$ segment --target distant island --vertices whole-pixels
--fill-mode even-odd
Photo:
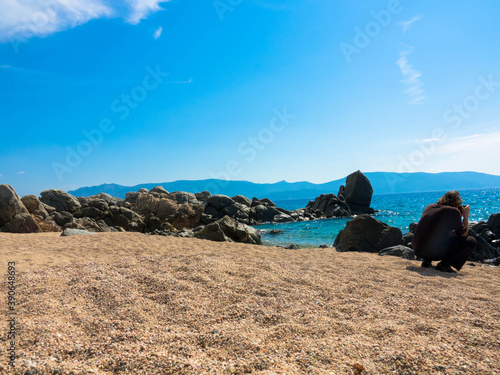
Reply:
[[[312,199],[320,194],[326,193],[337,192],[339,188],[345,181],[345,177],[340,179],[321,184],[316,184],[308,182],[291,182],[282,181],[275,183],[255,183],[247,181],[229,181],[213,179],[201,180],[181,180],[172,182],[156,183],[145,183],[133,186],[126,186],[115,184],[105,184],[89,187],[84,187],[67,192],[74,196],[87,197],[101,193],[106,193],[119,198],[125,198],[126,192],[137,191],[142,188],[151,189],[156,186],[162,186],[168,191],[182,191],[190,193],[209,191],[213,194],[223,194],[229,196],[241,195],[261,198],[266,197],[273,200]],[[474,172],[415,173],[371,172],[364,173],[371,182],[375,194],[407,193],[414,192],[445,191],[453,189],[461,190],[481,188],[495,188],[500,187],[500,176]]]

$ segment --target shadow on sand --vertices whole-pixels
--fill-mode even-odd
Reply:
[[[436,270],[435,267],[427,268],[425,268],[411,265],[406,267],[407,270],[418,273],[423,276],[434,277],[452,278],[461,277],[464,275],[460,273],[449,273]]]

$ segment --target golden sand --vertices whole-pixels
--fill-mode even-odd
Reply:
[[[88,236],[61,237],[56,233],[30,234],[0,234],[1,284],[1,346],[0,373],[35,374],[242,374],[247,373],[270,374],[500,374],[500,268],[467,265],[457,274],[447,274],[431,269],[422,269],[419,262],[364,253],[339,253],[332,249],[287,250],[260,246],[128,233],[105,233]],[[16,371],[11,371],[7,365],[6,271],[8,261],[15,261],[18,334],[16,345]]]

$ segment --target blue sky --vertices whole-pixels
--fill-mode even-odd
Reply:
[[[409,172],[476,171],[500,175],[499,153],[500,137],[500,4],[495,1],[405,1],[247,0],[187,1],[128,0],[120,2],[101,0],[47,0],[44,6],[33,0],[10,0],[0,5],[0,183],[9,183],[22,195],[53,188],[65,190],[111,182],[127,185],[188,179],[217,178],[258,182],[295,181],[327,182],[342,177],[355,170]]]

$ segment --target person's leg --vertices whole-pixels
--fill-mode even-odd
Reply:
[[[476,248],[477,244],[477,240],[471,236],[461,237],[456,238],[453,245],[448,253],[438,265],[440,269],[447,270],[451,266],[458,270],[460,270],[468,259],[471,254]]]

